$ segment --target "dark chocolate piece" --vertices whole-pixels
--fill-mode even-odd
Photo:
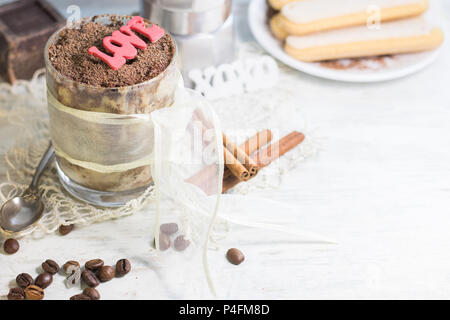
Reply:
[[[44,48],[49,37],[56,31],[64,26],[65,22],[64,18],[49,4],[44,0],[21,0],[0,6],[0,76],[5,80],[11,83],[18,79],[30,79],[37,69],[44,67]]]

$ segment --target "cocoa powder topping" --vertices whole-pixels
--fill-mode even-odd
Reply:
[[[170,35],[166,34],[156,42],[152,43],[146,38],[138,34],[146,43],[147,47],[145,50],[137,49],[138,53],[135,59],[129,61],[117,71],[112,69],[104,62],[88,53],[88,49],[93,45],[105,53],[102,43],[104,37],[111,35],[113,31],[118,30],[125,22],[117,20],[107,25],[96,22],[95,17],[93,20],[84,22],[79,29],[73,29],[65,28],[59,34],[55,43],[49,46],[48,53],[50,62],[56,70],[65,76],[75,81],[89,85],[99,87],[120,87],[132,85],[147,81],[157,76],[168,67],[175,55],[175,45]]]

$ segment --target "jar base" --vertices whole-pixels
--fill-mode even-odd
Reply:
[[[75,182],[66,175],[61,169],[56,160],[56,164],[59,180],[63,187],[69,194],[77,199],[92,205],[96,206],[113,208],[114,207],[120,207],[132,200],[137,198],[144,193],[151,184],[137,189],[117,192],[100,191],[85,187]]]

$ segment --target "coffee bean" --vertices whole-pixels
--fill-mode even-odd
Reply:
[[[104,261],[100,259],[92,259],[85,263],[85,268],[86,268],[92,271],[95,271],[99,269],[104,265]]]
[[[90,287],[95,287],[99,285],[99,280],[95,274],[91,271],[87,269],[86,269],[82,272],[81,276],[84,282]]]
[[[240,250],[235,248],[232,248],[228,250],[226,255],[229,262],[235,265],[239,265],[240,264],[245,260],[245,256],[244,255]]]
[[[44,297],[44,290],[40,287],[36,285],[29,285],[25,290],[25,295],[27,300],[42,300]]]
[[[11,288],[8,295],[7,296],[8,300],[24,300],[25,298],[25,291],[21,288]]]
[[[16,277],[16,281],[19,287],[23,288],[23,289],[33,284],[33,280],[32,276],[26,273],[21,273]]]
[[[190,244],[190,241],[186,239],[184,235],[181,235],[177,237],[174,242],[174,248],[178,251],[182,251],[186,249]]]
[[[101,297],[98,291],[94,288],[91,288],[89,287],[84,289],[83,294],[87,296],[92,300],[100,300],[100,296]]]
[[[80,264],[76,261],[70,260],[72,261],[68,261],[63,265],[63,269],[66,274],[70,273],[68,272],[70,271],[68,271],[70,267],[80,267]]]
[[[52,282],[53,280],[53,276],[49,273],[45,273],[47,272],[40,274],[35,280],[35,284],[43,289],[47,288]]]
[[[54,261],[49,259],[42,263],[42,266],[43,270],[50,274],[54,275],[55,274],[59,271],[59,265]]]
[[[168,235],[164,233],[160,233],[159,236],[159,249],[162,251],[164,251],[170,248],[171,243],[170,239]],[[155,244],[155,248],[156,246],[156,237],[154,242]]]
[[[118,276],[122,276],[130,272],[131,268],[131,263],[126,259],[121,259],[117,261],[116,266],[116,275]]]
[[[104,266],[99,270],[98,275],[98,276],[101,282],[106,282],[114,278],[115,276],[115,270],[113,267],[109,266]]]
[[[78,294],[73,296],[69,299],[72,300],[90,300],[92,299],[88,296],[84,294]]]
[[[164,224],[161,224],[160,226],[160,230],[163,234],[164,233],[168,235],[171,235],[177,232],[178,232],[178,224],[176,223],[168,223]]]
[[[20,246],[18,241],[14,239],[10,238],[5,241],[3,247],[4,247],[4,251],[9,254],[13,254],[17,252],[18,251]]]
[[[73,230],[74,226],[73,224],[69,225],[61,225],[59,228],[59,233],[64,236],[68,234]]]

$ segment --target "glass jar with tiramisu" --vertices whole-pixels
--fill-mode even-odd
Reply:
[[[48,93],[48,104],[50,120],[50,134],[56,153],[58,174],[61,182],[67,191],[74,196],[92,204],[103,206],[119,206],[138,196],[152,184],[151,168],[153,149],[153,136],[152,123],[149,119],[153,111],[171,106],[174,101],[176,91],[179,86],[180,78],[176,63],[176,46],[170,35],[159,26],[153,30],[150,22],[139,17],[104,15],[84,19],[73,27],[66,27],[56,33],[49,39],[45,53]],[[118,54],[107,50],[107,44],[117,49]]]

